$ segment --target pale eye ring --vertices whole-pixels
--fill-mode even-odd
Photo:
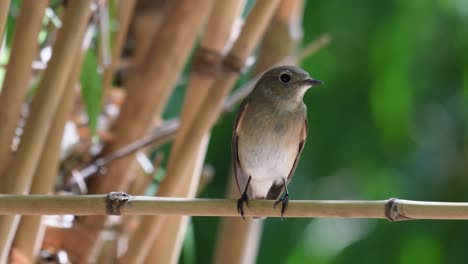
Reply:
[[[288,73],[281,73],[279,77],[280,82],[282,82],[284,84],[288,84],[290,82],[292,78],[290,74]]]

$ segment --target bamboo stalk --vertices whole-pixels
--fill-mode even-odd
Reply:
[[[60,215],[64,214],[83,215],[173,215],[208,216],[241,217],[237,211],[237,201],[233,199],[209,199],[175,198],[139,196],[130,196],[123,193],[111,193],[107,195],[70,195],[66,196],[44,195],[0,195],[0,215]],[[468,220],[468,202],[446,202],[418,201],[389,198],[391,199],[370,201],[362,200],[291,200],[284,217],[293,218],[367,218],[386,219],[392,221],[417,220],[427,219],[440,220]],[[274,201],[264,200],[251,200],[244,214],[249,217],[281,217],[280,208],[273,208]]]
[[[161,233],[157,237],[154,244],[152,245],[153,249],[149,253],[144,262],[146,264],[156,263],[155,261],[162,263],[179,263],[180,254],[187,229],[190,220],[190,216],[169,216],[164,219],[164,227]],[[163,239],[169,239],[168,241],[172,246],[167,250],[163,250],[169,247],[164,247],[156,251],[154,249],[156,245],[160,246],[164,246],[165,240]],[[172,234],[165,230],[176,231],[172,233]],[[178,243],[174,242],[176,241],[181,241]],[[126,263],[121,261],[120,263]]]
[[[40,84],[36,96],[32,105],[31,114],[26,125],[25,131],[14,160],[10,166],[5,172],[5,178],[0,187],[0,193],[20,194],[27,191],[40,158],[41,153],[56,110],[65,87],[65,84],[73,63],[73,58],[80,46],[81,41],[90,13],[90,6],[91,0],[71,1],[69,8],[74,11],[69,13],[64,22],[61,34],[60,33],[51,60]],[[13,235],[16,229],[19,218],[12,216],[5,216],[0,218],[0,256],[4,261],[7,256],[9,248],[11,244]]]
[[[190,219],[186,216],[172,216],[165,219],[165,223],[163,230],[153,238],[153,244],[152,242],[148,248],[151,250],[148,252],[142,252],[142,254],[138,255],[142,261],[146,259],[146,263],[152,263],[155,258],[162,263],[178,263],[179,258],[188,224]],[[199,149],[199,153],[194,157],[193,164],[192,174],[187,183],[181,184],[181,188],[180,192],[183,193],[183,197],[194,198],[197,192],[199,184],[204,161],[209,142],[210,136],[206,135],[201,142]],[[156,248],[160,254],[155,255]],[[125,261],[121,261],[121,263],[125,263]]]
[[[171,263],[176,262],[180,255],[180,249],[177,249],[170,252],[162,253],[161,250],[151,250],[146,258],[145,263],[152,263],[156,259],[160,260],[161,259],[172,261]],[[173,232],[173,239],[183,239],[186,232],[186,228],[188,224],[184,222],[189,221],[189,217],[176,217],[181,220],[174,221],[170,220],[163,225],[165,226],[164,230],[168,229],[172,229],[171,225],[179,226],[179,232]],[[212,180],[214,172],[210,169],[204,166],[201,174],[200,179],[196,193],[198,194],[205,189],[206,185]],[[165,230],[156,238],[156,244],[159,241],[166,241],[164,236]],[[180,234],[183,238],[177,238]],[[183,246],[176,244],[176,247]]]
[[[137,1],[137,2],[132,19],[129,30],[131,34],[129,34],[132,38],[136,46],[132,49],[131,56],[125,60],[121,60],[117,63],[122,67],[129,67],[130,72],[129,75],[133,74],[132,71],[136,73],[142,71],[138,68],[145,66],[145,61],[153,44],[153,40],[155,36],[159,31],[164,21],[167,20],[167,16],[173,9],[174,1],[159,0],[155,1]]]
[[[266,32],[259,49],[260,51],[254,70],[255,76],[260,74],[277,63],[286,60],[286,64],[296,64],[296,58],[292,56],[297,49],[302,36],[302,27],[301,23],[303,0],[282,0]],[[214,256],[214,263],[255,263],[259,246],[263,224],[263,220],[254,221],[250,220],[246,222],[238,218],[224,218],[220,229],[217,247]],[[229,191],[227,197],[241,197],[236,182],[233,175],[230,181]]]
[[[256,75],[261,73],[282,60],[286,60],[283,64],[296,64],[296,58],[290,55],[294,54],[297,50],[303,35],[302,28],[302,24],[303,0],[282,0],[268,29],[265,34],[265,36],[259,49],[259,55],[254,70]]]
[[[178,194],[179,188],[177,177],[187,180],[187,175],[191,175],[192,166],[190,165],[194,155],[197,151],[201,140],[215,122],[220,113],[223,101],[236,80],[239,72],[248,56],[258,42],[267,26],[279,1],[272,1],[262,0],[257,2],[248,17],[244,27],[239,37],[235,43],[223,67],[223,71],[217,76],[210,89],[210,96],[206,96],[202,103],[203,107],[198,108],[193,121],[194,126],[190,130],[178,132],[178,136],[181,140],[175,142],[174,148],[178,153],[177,157],[172,155],[168,162],[167,175],[173,175],[166,177],[159,187],[157,196],[171,196]],[[122,264],[134,257],[138,257],[144,255],[148,250],[146,245],[151,243],[151,237],[157,235],[162,226],[164,219],[160,217],[144,217],[141,224],[142,228],[138,229],[132,238],[130,244],[134,241],[138,241],[140,247],[130,251],[120,260]],[[183,149],[183,151],[177,151],[179,149]]]
[[[7,20],[10,3],[10,0],[2,0],[4,1],[0,1],[0,46],[1,46],[3,42],[3,38],[6,26],[6,22]]]
[[[111,83],[115,68],[116,67],[121,55],[125,40],[126,39],[132,16],[136,5],[136,0],[128,0],[124,1],[119,1],[119,29],[113,46],[112,53],[112,57],[110,63],[104,72],[103,77],[103,84],[104,92],[109,86],[113,85]]]
[[[161,163],[163,159],[163,155],[158,154],[153,161],[154,172],[150,174],[146,172],[141,168],[137,169],[136,176],[129,189],[129,194],[134,195],[144,195],[147,189],[153,181],[152,175],[156,175],[154,174],[161,169]],[[122,219],[122,226],[121,230],[123,230],[123,235],[126,236],[129,234],[134,232],[139,225],[142,216],[128,216]]]
[[[12,155],[11,146],[19,119],[22,105],[28,88],[32,70],[31,64],[37,53],[38,46],[37,37],[41,27],[41,21],[49,0],[39,0],[37,1],[23,1],[17,22],[12,44],[10,59],[6,69],[6,74],[3,86],[0,95],[0,124],[2,124],[2,129],[0,129],[0,178],[10,162]],[[1,1],[3,6],[5,3],[8,7],[8,1]],[[3,31],[4,26],[0,25],[0,31]],[[1,6],[0,7],[0,13],[4,13]],[[6,7],[5,14],[9,10]]]
[[[31,194],[48,194],[52,192],[60,161],[60,147],[63,136],[64,127],[66,122],[70,116],[72,109],[74,96],[76,92],[77,83],[79,79],[85,52],[89,46],[91,41],[91,35],[85,39],[82,51],[77,53],[74,60],[73,67],[66,85],[64,94],[62,96],[59,107],[55,115],[54,121],[48,136],[46,146],[43,150],[39,164],[34,176],[30,191]],[[21,219],[13,244],[13,249],[18,250],[25,257],[32,261],[37,254],[42,241],[45,230],[45,226],[41,224],[41,217],[37,216],[29,216]],[[88,34],[93,32],[88,30]]]
[[[213,0],[194,1],[190,0],[182,0],[172,3],[171,8],[163,19],[160,30],[156,34],[149,52],[140,68],[141,72],[131,75],[128,81],[129,91],[114,128],[114,139],[104,150],[102,155],[106,155],[144,136],[151,127],[153,118],[161,116],[162,112],[193,46],[197,35],[210,9]],[[126,177],[134,156],[129,156],[111,164],[108,169],[107,173],[97,179],[92,180],[89,187],[90,193],[103,193],[115,190],[126,190],[129,181]],[[89,233],[82,236],[90,239],[89,243],[72,253],[79,255],[71,257],[77,259],[93,259],[93,255],[99,246],[99,231],[94,229],[103,227],[106,220],[104,217],[85,218],[76,224],[94,228],[89,228]],[[73,251],[74,245],[67,245],[65,249]]]
[[[222,219],[219,229],[216,249],[214,254],[213,263],[255,263],[262,231],[264,221],[261,219],[249,219],[245,220],[241,218],[228,217]],[[239,198],[239,193],[238,188],[234,176],[230,175],[229,185],[227,197],[230,198]]]
[[[127,252],[119,259],[119,263],[130,263],[127,261],[134,261],[137,263],[141,263],[146,260],[149,261],[147,257],[152,248],[157,244],[161,246],[157,251],[167,251],[164,256],[168,259],[162,259],[158,256],[158,261],[165,263],[173,263],[179,252],[173,252],[181,249],[181,240],[183,237],[183,227],[179,226],[188,220],[183,220],[178,217],[172,217],[167,219],[163,219],[164,223],[169,224],[164,226],[164,231],[169,230],[172,232],[162,232],[161,236],[156,237],[160,232],[161,224],[149,225],[148,217],[142,217],[141,223],[130,239],[129,245],[138,241],[137,246],[130,246]],[[203,164],[200,160],[203,160],[206,152],[209,137],[207,135],[199,148],[200,154],[198,163],[197,161],[193,164],[194,175],[198,176],[187,180],[192,181],[181,186],[182,191],[181,192],[192,198],[193,198],[195,194],[200,172]],[[160,242],[169,244],[169,247],[163,246]]]
[[[200,47],[197,51],[192,67],[192,72],[184,100],[184,106],[180,115],[181,124],[180,131],[190,130],[195,113],[200,106],[207,95],[214,81],[216,72],[221,61],[231,35],[235,20],[243,9],[245,1],[233,0],[227,0],[225,1],[216,1],[214,5],[203,36]],[[181,150],[173,149],[174,154]],[[181,139],[177,136],[176,141]]]

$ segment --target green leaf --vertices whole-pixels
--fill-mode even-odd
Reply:
[[[102,88],[102,77],[98,70],[99,65],[98,64],[96,54],[92,50],[88,50],[85,55],[82,72],[80,79],[82,96],[85,104],[86,110],[88,117],[88,124],[91,130],[93,137],[95,137],[97,132],[97,125],[100,112],[101,108]]]

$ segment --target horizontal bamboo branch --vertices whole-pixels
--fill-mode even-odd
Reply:
[[[46,195],[0,195],[0,215],[11,215],[15,214],[28,215],[58,215],[62,214],[85,215],[180,215],[203,216],[238,217],[236,199],[198,199],[134,196],[119,192],[113,192],[106,195],[66,195],[62,196]],[[395,198],[385,200],[368,201],[362,200],[290,200],[285,217],[302,218],[370,218],[387,219],[391,221],[413,220],[422,219],[468,220],[468,203],[456,202],[434,202],[403,200]],[[273,208],[274,201],[262,200],[251,200],[245,211],[245,216],[268,217],[281,217],[280,208]]]

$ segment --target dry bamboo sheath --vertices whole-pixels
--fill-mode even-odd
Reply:
[[[203,199],[173,198],[138,196],[131,196],[124,193],[115,192],[105,195],[74,195],[64,196],[42,195],[0,195],[0,215],[58,215],[62,214],[85,215],[175,215],[239,217],[236,200],[232,199]],[[441,220],[468,220],[468,203],[415,201],[393,198],[386,200],[369,201],[323,200],[292,200],[284,217],[295,218],[367,218],[386,219],[394,221],[426,219]],[[273,208],[274,201],[260,200],[251,200],[246,211],[245,216],[270,217],[281,217],[279,208]]]

